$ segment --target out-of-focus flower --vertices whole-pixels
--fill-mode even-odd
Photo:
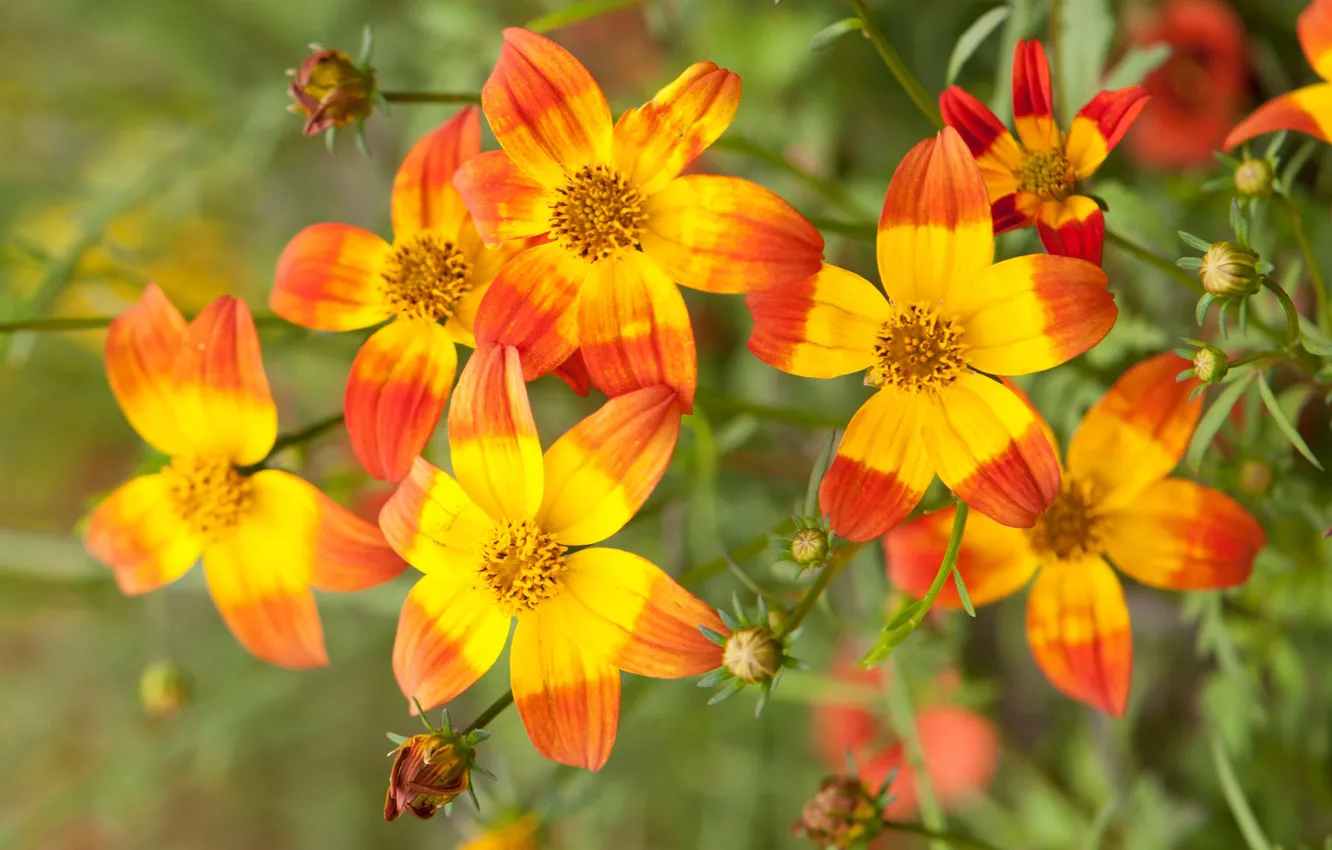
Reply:
[[[1332,133],[1332,82],[1320,82],[1279,96],[1267,102],[1233,128],[1224,140],[1224,148],[1229,149],[1259,135],[1284,130],[1297,131],[1326,142]],[[1313,0],[1298,16],[1297,33],[1307,61],[1324,81],[1332,80],[1332,0]]]
[[[514,818],[505,820],[489,828],[479,836],[464,843],[458,850],[539,850],[540,822],[537,816],[530,812]]]
[[[461,744],[450,736],[431,733],[412,736],[397,747],[394,753],[384,811],[385,820],[390,822],[409,811],[419,819],[427,819],[467,790],[469,786],[471,766],[468,753]]]
[[[984,103],[957,86],[950,86],[939,98],[944,121],[960,133],[981,167],[992,206],[995,233],[1035,224],[1047,252],[1101,263],[1105,229],[1103,213],[1094,199],[1079,193],[1080,182],[1093,174],[1128,130],[1148,100],[1148,93],[1141,85],[1100,92],[1077,113],[1066,137],[1055,123],[1049,64],[1042,43],[1036,40],[1019,40],[1014,57],[1012,89],[1014,122],[1021,145]]]
[[[847,775],[835,775],[824,778],[815,796],[803,808],[801,818],[791,825],[794,837],[804,837],[824,848],[852,848],[877,833],[880,827],[879,808],[871,793],[859,777]]]
[[[1151,97],[1125,141],[1129,155],[1141,164],[1163,168],[1210,166],[1228,131],[1238,116],[1246,87],[1247,63],[1246,59],[1247,41],[1243,22],[1228,2],[1221,0],[1169,0],[1149,17],[1133,22],[1132,41],[1138,45],[1166,44],[1172,51],[1167,61],[1145,78],[1144,85]]]
[[[188,677],[176,664],[167,660],[158,660],[147,665],[141,674],[139,686],[141,704],[146,714],[155,718],[163,718],[175,716],[189,704],[189,690]]]
[[[1237,502],[1219,491],[1169,475],[1185,451],[1201,414],[1202,404],[1189,401],[1199,384],[1195,378],[1176,379],[1190,364],[1171,352],[1145,360],[1127,371],[1088,412],[1069,444],[1064,480],[1057,499],[1030,530],[1014,530],[974,515],[968,522],[957,562],[972,601],[977,607],[1007,596],[1030,584],[1026,632],[1036,659],[1050,681],[1065,694],[1114,716],[1123,715],[1128,698],[1132,664],[1131,631],[1122,586],[1107,557],[1123,572],[1146,585],[1167,589],[1210,589],[1234,586],[1248,579],[1255,555],[1266,542],[1262,527]],[[954,511],[945,509],[896,530],[885,538],[890,576],[904,591],[921,596],[937,571],[954,518]],[[937,605],[961,606],[951,584],[938,596]]]
[[[306,116],[306,121],[303,132],[306,136],[316,135],[331,128],[340,128],[364,119],[373,111],[374,73],[370,68],[358,66],[349,55],[343,52],[312,45],[312,53],[296,69],[287,73],[293,78],[287,89],[294,102],[289,107],[290,111]]]
[[[381,513],[380,522],[390,543],[425,574],[404,603],[394,651],[394,669],[403,692],[428,707],[454,699],[492,666],[504,648],[514,618],[518,620],[510,656],[510,675],[516,706],[534,746],[547,758],[598,770],[610,755],[618,720],[620,670],[664,679],[703,673],[720,665],[721,651],[698,628],[722,629],[718,616],[648,560],[621,550],[589,546],[617,532],[642,505],[667,468],[680,426],[680,402],[670,387],[649,387],[614,398],[559,439],[542,455],[516,349],[481,346],[463,371],[450,407],[448,433],[454,477],[419,458]]]
[[[964,501],[1000,523],[1029,527],[1054,499],[1059,487],[1059,466],[1036,417],[1010,389],[980,372],[1013,376],[1051,368],[1087,350],[1102,339],[1116,320],[1117,309],[1101,268],[1078,258],[1044,255],[1023,256],[995,264],[989,200],[981,170],[956,131],[946,126],[936,138],[919,143],[901,162],[887,190],[877,236],[878,267],[888,299],[864,278],[830,265],[806,280],[746,296],[755,325],[748,344],[754,355],[781,370],[799,376],[829,378],[863,370],[875,393],[852,418],[820,487],[820,506],[840,538],[869,541],[901,522],[919,501],[936,473]]]
[[[709,62],[695,63],[644,106],[627,111],[613,126],[605,96],[587,70],[567,51],[543,37],[521,29],[506,29],[500,58],[482,93],[483,109],[503,150],[484,153],[462,166],[455,180],[486,244],[540,236],[543,241],[507,263],[484,298],[475,329],[478,343],[516,346],[528,380],[552,370],[579,346],[594,385],[612,397],[657,384],[676,388],[684,411],[691,411],[698,371],[690,319],[677,284],[716,293],[748,292],[798,280],[816,272],[822,258],[823,238],[805,218],[775,194],[749,181],[725,176],[680,174],[729,126],[740,100],[740,77]]]
[[[376,528],[332,501],[308,482],[281,470],[252,468],[266,457],[277,435],[277,413],[262,366],[258,339],[250,313],[242,302],[223,295],[189,324],[155,285],[149,285],[139,302],[111,325],[106,346],[107,372],[112,391],[136,432],[171,460],[159,473],[137,477],[113,492],[91,513],[84,541],[89,552],[110,567],[122,592],[136,596],[181,578],[202,555],[210,593],[234,635],[250,652],[271,663],[299,669],[328,663],[312,587],[335,591],[359,590],[391,579],[405,568]]]
[[[1257,253],[1236,243],[1223,241],[1212,244],[1202,257],[1197,273],[1205,291],[1216,298],[1235,298],[1253,294],[1259,289],[1262,275],[1258,270],[1260,259]]]

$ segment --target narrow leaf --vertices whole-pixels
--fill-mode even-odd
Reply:
[[[700,625],[698,628],[705,637],[716,645],[724,647],[728,638],[715,631]]]
[[[812,37],[809,50],[814,51],[820,51],[826,48],[833,42],[845,34],[855,31],[863,32],[863,23],[859,17],[851,17],[836,22],[827,26],[820,30]]]
[[[405,743],[409,738],[390,732],[386,734],[387,738],[394,744],[399,746]]]
[[[976,614],[965,583],[960,571],[955,566],[952,571],[952,574],[959,597],[965,610],[968,615],[974,618]]]
[[[1133,46],[1104,78],[1103,89],[1112,90],[1142,83],[1149,74],[1168,60],[1172,52],[1171,46],[1165,43],[1158,43],[1143,47]]]
[[[1267,409],[1274,419],[1279,428],[1295,448],[1313,465],[1321,471],[1325,469],[1315,456],[1279,404],[1266,380],[1265,375],[1259,374],[1258,378],[1259,394]]]
[[[717,686],[730,677],[730,673],[724,668],[717,668],[702,676],[697,683],[697,687],[702,688],[711,688]]]
[[[707,705],[711,706],[726,700],[740,692],[745,687],[744,682],[738,679],[732,679],[728,684],[719,691],[708,701]]]
[[[994,8],[983,14],[964,31],[955,44],[948,63],[946,77],[946,84],[950,85],[955,82],[963,66],[976,50],[1011,14],[1013,10],[1012,6],[1005,5]]]
[[[1200,251],[1205,252],[1211,249],[1211,243],[1197,236],[1181,230],[1176,232],[1180,239],[1190,246]]]
[[[1195,431],[1186,455],[1189,466],[1195,471],[1199,470],[1205,452],[1228,417],[1231,410],[1242,396],[1256,375],[1254,371],[1247,371],[1243,375],[1226,386],[1219,394],[1201,418]]]
[[[1301,317],[1301,336],[1300,340],[1303,347],[1312,354],[1322,357],[1332,357],[1332,340],[1321,332],[1316,326],[1305,317]]]

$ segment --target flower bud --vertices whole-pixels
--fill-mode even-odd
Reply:
[[[288,73],[295,77],[287,89],[295,102],[288,108],[292,111],[306,116],[305,135],[316,135],[330,128],[345,126],[369,116],[373,108],[374,76],[370,70],[358,68],[347,54],[340,51],[316,48],[313,54],[305,59],[296,71]]]
[[[772,631],[762,626],[751,626],[737,631],[728,638],[723,651],[722,662],[727,671],[746,684],[755,684],[768,681],[780,670],[783,658],[783,647]]]
[[[1239,166],[1235,168],[1233,176],[1234,183],[1237,194],[1244,198],[1265,197],[1271,194],[1274,186],[1275,172],[1271,162],[1263,158],[1249,158],[1241,162]]]
[[[384,811],[385,820],[391,822],[408,810],[419,819],[427,819],[468,789],[470,778],[470,753],[459,738],[446,734],[420,734],[407,739],[395,750]]]
[[[880,823],[877,807],[859,779],[853,776],[839,775],[825,778],[814,798],[805,805],[801,819],[792,824],[792,834],[796,837],[805,837],[822,847],[848,848],[877,831]]]
[[[824,560],[829,550],[827,534],[818,528],[804,528],[794,534],[790,546],[792,560],[801,567],[808,567],[818,564]]]
[[[1261,275],[1255,270],[1260,257],[1253,251],[1231,242],[1218,242],[1212,244],[1202,258],[1197,272],[1206,292],[1217,298],[1229,298],[1251,294],[1259,288]]]
[[[1228,359],[1225,353],[1211,345],[1204,345],[1196,351],[1193,359],[1194,373],[1197,378],[1205,384],[1214,384],[1223,380],[1228,371]]]
[[[1239,489],[1246,494],[1255,496],[1265,494],[1272,483],[1273,477],[1272,469],[1269,464],[1262,460],[1256,459],[1250,459],[1241,463],[1238,471]]]
[[[150,717],[159,718],[172,717],[179,713],[189,702],[189,692],[188,677],[172,662],[163,660],[153,662],[146,666],[141,675],[140,682],[140,698],[143,709]]]

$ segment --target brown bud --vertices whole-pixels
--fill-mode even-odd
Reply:
[[[825,777],[816,795],[804,806],[801,819],[792,824],[792,834],[796,837],[804,837],[823,847],[849,848],[862,839],[877,832],[880,822],[876,805],[859,779],[848,775]]]
[[[819,563],[825,558],[828,552],[828,537],[824,532],[816,528],[807,528],[799,531],[793,536],[790,548],[793,561],[802,567],[808,567]]]
[[[782,666],[783,650],[780,642],[769,629],[761,626],[753,626],[736,631],[728,638],[723,651],[722,665],[734,676],[747,684],[755,684],[765,682],[772,678]]]
[[[372,71],[359,69],[345,52],[317,48],[314,53],[302,62],[289,86],[289,93],[295,102],[290,108],[294,112],[305,115],[307,119],[304,129],[305,135],[316,135],[330,128],[346,126],[369,115],[373,107],[372,97],[374,80]]]
[[[1259,158],[1244,159],[1234,171],[1233,178],[1236,193],[1243,197],[1265,197],[1271,194],[1274,186],[1275,174],[1272,164],[1267,159]]]
[[[189,702],[188,677],[171,661],[156,661],[146,666],[142,673],[140,680],[140,698],[143,709],[150,717],[159,718],[171,717],[179,713]]]
[[[1222,351],[1211,345],[1204,345],[1196,351],[1193,361],[1194,373],[1198,380],[1206,384],[1214,384],[1219,382],[1226,376],[1229,367],[1227,355]]]
[[[391,822],[408,810],[419,819],[429,819],[440,808],[453,800],[469,788],[470,762],[468,750],[457,738],[442,734],[420,734],[409,738],[395,750],[384,811],[385,820]]]
[[[1251,294],[1259,288],[1261,275],[1255,270],[1260,257],[1251,250],[1230,242],[1218,242],[1212,244],[1202,258],[1198,271],[1198,275],[1206,292],[1220,299]]]

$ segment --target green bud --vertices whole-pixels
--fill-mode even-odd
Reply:
[[[793,536],[790,547],[792,560],[801,567],[809,567],[820,563],[825,559],[829,550],[827,534],[816,528],[807,528],[799,531]]]
[[[768,681],[781,669],[783,654],[782,645],[773,632],[763,626],[754,626],[739,630],[732,634],[724,646],[722,661],[725,668],[735,677],[746,684],[756,684]]]
[[[1193,359],[1194,373],[1196,378],[1206,384],[1215,384],[1223,380],[1229,370],[1228,359],[1224,352],[1211,345],[1205,345],[1196,351]]]
[[[1206,292],[1217,298],[1230,298],[1246,296],[1256,292],[1260,285],[1261,275],[1255,270],[1260,260],[1258,253],[1231,242],[1218,242],[1212,244],[1204,255],[1198,270],[1198,275]]]
[[[1270,195],[1274,189],[1275,172],[1271,162],[1263,158],[1249,158],[1241,162],[1239,166],[1235,168],[1233,175],[1234,184],[1237,194],[1244,198],[1265,197]]]

